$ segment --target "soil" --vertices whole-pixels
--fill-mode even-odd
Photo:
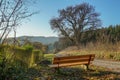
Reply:
[[[92,64],[97,66],[101,66],[102,67],[107,68],[114,72],[120,72],[120,61],[115,61],[107,60],[95,59]]]

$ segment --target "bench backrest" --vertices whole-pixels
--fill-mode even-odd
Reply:
[[[81,64],[79,63],[84,64],[90,64],[90,61],[93,61],[95,56],[95,54],[89,54],[85,55],[72,56],[58,57],[54,57],[53,64],[72,64],[73,63],[74,64],[76,63]]]

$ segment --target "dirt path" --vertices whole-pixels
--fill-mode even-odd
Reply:
[[[94,65],[104,67],[109,69],[115,72],[120,72],[120,61],[113,61],[103,60],[95,59],[93,62]]]

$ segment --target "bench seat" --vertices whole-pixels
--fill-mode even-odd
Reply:
[[[92,60],[93,61],[95,57],[95,54],[86,54],[88,55],[84,55],[70,56],[58,57],[54,57],[53,61],[51,65],[48,66],[52,68],[57,68],[69,66],[80,65],[86,65],[87,67],[88,69],[88,67]]]

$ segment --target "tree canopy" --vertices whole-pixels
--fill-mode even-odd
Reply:
[[[99,18],[99,13],[95,12],[95,8],[91,5],[90,5],[87,3],[83,3],[75,6],[70,6],[64,9],[57,11],[59,12],[59,16],[51,19],[50,22],[51,27],[53,30],[58,32],[61,37],[65,37],[77,45],[79,45],[79,41],[80,43],[82,33],[88,30],[94,30],[99,27],[101,26],[101,22]]]

